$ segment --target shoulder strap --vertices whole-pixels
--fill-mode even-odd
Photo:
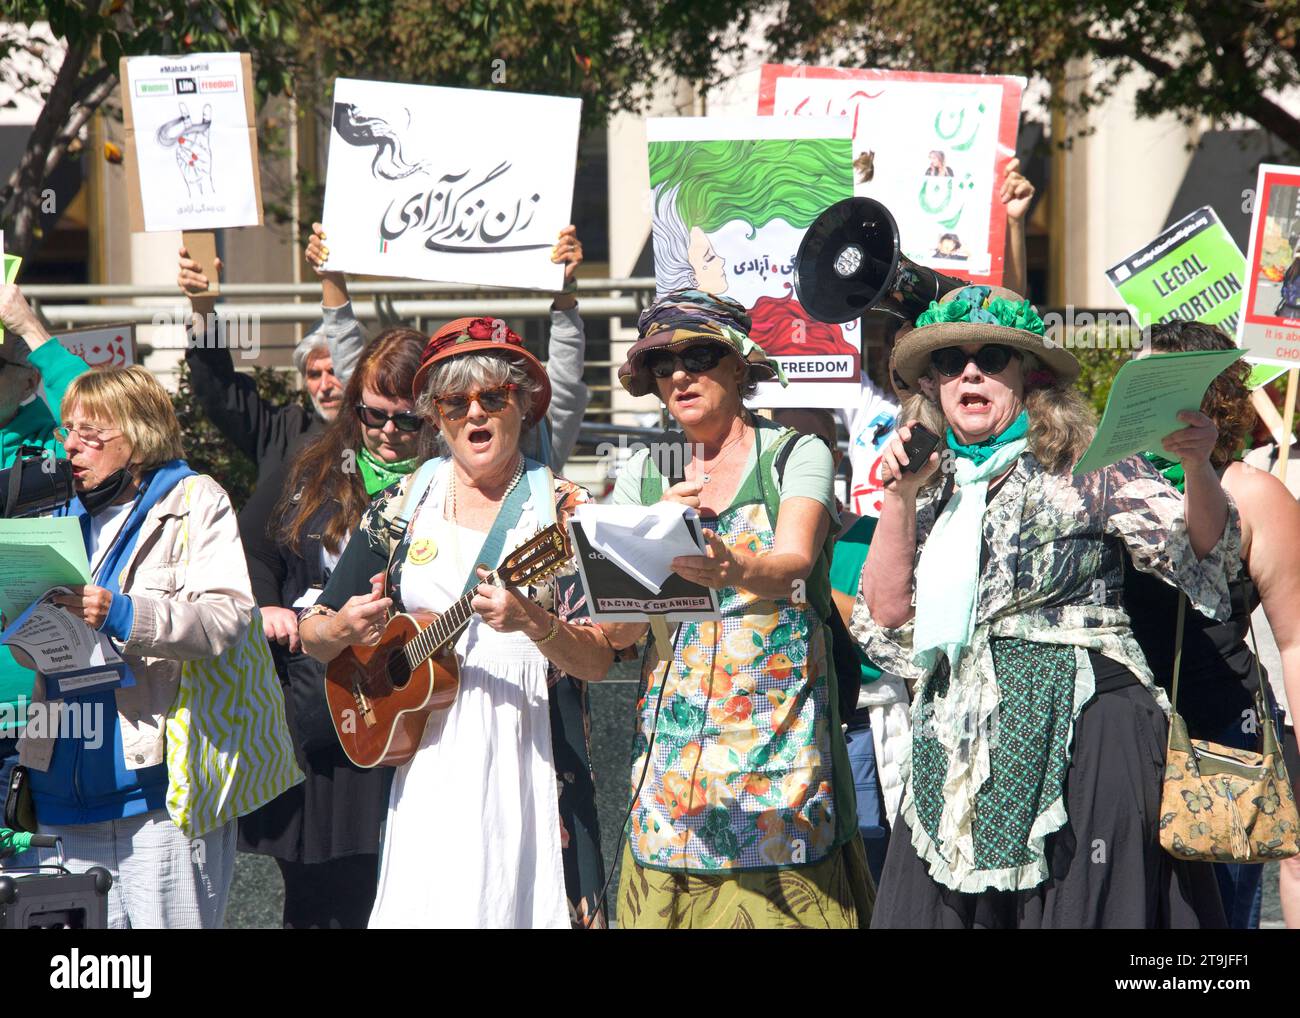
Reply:
[[[782,484],[786,465],[797,443],[798,438],[787,438],[782,443],[774,462],[774,472],[778,485]]]
[[[759,454],[757,471],[760,487],[769,517],[774,522],[778,517],[780,506],[780,488],[788,460],[803,434],[792,428],[783,428],[771,444]],[[807,595],[818,615],[825,621],[835,610],[829,584],[829,572],[834,538],[829,535],[818,552],[818,559],[809,578]]]
[[[664,491],[664,478],[655,464],[652,456],[646,455],[643,461],[640,488],[640,499],[642,505],[652,505],[660,500]]]
[[[1177,615],[1175,647],[1171,688],[1171,713],[1176,713],[1179,681],[1187,601],[1186,595],[1180,591]]]
[[[471,566],[462,591],[463,596],[481,582],[477,575],[477,565],[481,563],[491,570],[497,566],[501,559],[507,533],[512,529],[519,520],[523,506],[527,500],[525,486],[517,483],[506,495],[499,508],[495,519],[478,554],[476,563]]]
[[[556,522],[556,512],[554,494],[554,474],[544,463],[525,458],[525,466],[528,483],[535,514],[541,527],[545,528]]]
[[[435,457],[425,461],[417,470],[410,485],[402,496],[388,512],[381,514],[385,524],[390,559],[398,544],[404,535],[412,516],[430,487],[439,469],[446,461],[442,458]]]
[[[394,557],[409,525],[411,517],[422,503],[442,465],[446,462],[443,458],[435,457],[425,461],[417,470],[408,489],[389,511],[380,515],[384,522],[388,553],[385,569],[385,578],[391,577]]]

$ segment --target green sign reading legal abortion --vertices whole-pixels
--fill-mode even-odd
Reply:
[[[1218,325],[1231,335],[1236,333],[1244,286],[1245,258],[1211,207],[1205,206],[1180,220],[1147,245],[1106,271],[1108,278],[1141,326],[1181,319]]]

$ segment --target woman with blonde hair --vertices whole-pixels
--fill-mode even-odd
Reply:
[[[216,927],[221,925],[233,870],[236,830],[233,820],[191,842],[168,816],[164,733],[185,661],[219,656],[243,638],[255,609],[246,568],[233,509],[225,492],[213,478],[193,472],[183,458],[181,432],[167,392],[142,366],[93,370],[74,380],[63,397],[60,435],[71,463],[77,496],[67,512],[81,523],[92,580],[54,601],[109,639],[124,658],[130,673],[113,684],[63,694],[63,711],[76,710],[81,724],[60,727],[77,735],[26,732],[20,744],[20,762],[29,769],[39,831],[61,837],[66,865],[75,872],[102,865],[114,876],[108,904],[110,928]],[[39,675],[34,690],[35,709],[55,693]]]
[[[913,397],[884,457],[885,500],[866,563],[852,629],[875,662],[915,683],[910,751],[903,763],[904,798],[887,855],[873,927],[1153,927],[1223,925],[1222,909],[1209,867],[1177,861],[1160,850],[1157,832],[1169,704],[1136,643],[1122,598],[1124,560],[1186,593],[1197,610],[1222,618],[1230,612],[1228,578],[1238,567],[1241,526],[1209,460],[1218,430],[1194,409],[1178,415],[1186,426],[1163,439],[1166,454],[1181,461],[1188,481],[1182,498],[1139,456],[1076,477],[1071,471],[1093,435],[1091,416],[1072,384],[1080,371],[1071,353],[1048,341],[1035,308],[1011,292],[971,285],[933,303],[895,348],[891,366],[896,387]],[[944,451],[909,469],[904,447],[918,421],[947,440]]]

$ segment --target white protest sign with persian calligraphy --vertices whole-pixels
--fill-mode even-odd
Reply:
[[[1003,277],[1006,217],[998,195],[1006,162],[1014,155],[1023,78],[1010,77],[771,65],[762,68],[758,113],[779,116],[849,116],[853,124],[856,194],[878,200],[889,209],[899,227],[902,253],[915,262],[979,284],[1000,285]]]
[[[135,324],[97,326],[65,331],[55,337],[66,350],[81,358],[92,368],[103,366],[125,367],[136,363]]]
[[[563,266],[550,261],[560,231],[570,222],[581,108],[580,99],[488,91],[340,79],[336,80],[323,218],[329,253],[327,269],[373,275],[556,291],[563,285]]]

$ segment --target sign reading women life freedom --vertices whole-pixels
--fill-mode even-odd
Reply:
[[[121,59],[120,78],[123,83],[131,230],[136,231],[192,231],[259,225],[263,222],[251,66],[247,53],[209,53],[167,57],[144,56]]]
[[[856,176],[855,194],[876,199],[891,211],[900,232],[901,252],[912,261],[978,284],[1002,285],[1007,215],[998,197],[1005,165],[1015,152],[1023,78],[767,64],[761,71],[758,113],[779,116],[850,116]]]
[[[673,118],[647,119],[655,276],[658,293],[691,287],[734,299],[751,312],[751,338],[781,366],[791,385],[784,389],[776,382],[763,382],[751,404],[760,407],[803,406],[856,407],[861,391],[858,322],[842,326],[813,321],[798,302],[793,291],[794,259],[807,228],[826,207],[852,195],[850,123],[847,118],[785,119],[765,117]]]
[[[563,286],[564,266],[550,261],[560,231],[570,222],[581,109],[580,99],[504,92],[340,79],[335,84],[323,218],[329,254],[327,269],[370,275],[556,291]]]

